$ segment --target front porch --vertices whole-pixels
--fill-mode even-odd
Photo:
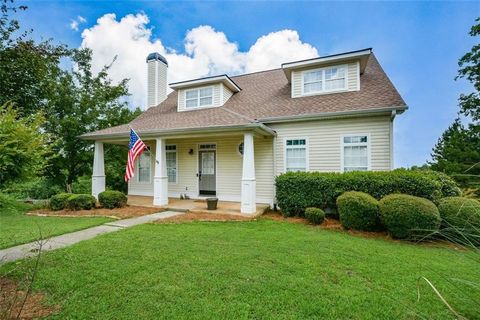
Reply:
[[[140,136],[149,148],[138,158],[135,165],[135,174],[128,184],[128,193],[132,205],[152,206],[182,210],[199,211],[206,209],[205,198],[214,197],[219,199],[218,209],[228,214],[241,214],[255,216],[274,204],[274,167],[273,150],[274,140],[272,136],[255,130],[243,131],[236,130],[218,133],[209,132],[200,134],[187,133],[164,136]],[[105,176],[103,150],[103,143],[124,144],[128,141],[96,140],[95,145],[94,162],[92,180],[92,193],[96,198],[105,188]],[[194,200],[179,200],[184,197]]]
[[[256,203],[256,212],[252,214],[245,214],[241,213],[241,202],[225,201],[218,201],[217,210],[207,210],[207,204],[205,199],[190,199],[168,198],[168,205],[161,207],[167,210],[178,211],[182,211],[194,213],[224,214],[246,216],[252,217],[253,216],[258,216],[264,213],[269,208],[269,204]],[[153,205],[153,196],[146,196],[128,195],[128,204],[132,206],[157,207]]]

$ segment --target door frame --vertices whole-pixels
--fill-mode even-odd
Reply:
[[[200,185],[198,177],[196,177],[196,186],[197,186],[196,190],[197,198],[218,197],[218,169],[217,171],[218,165],[217,167],[218,161],[218,144],[215,142],[201,142],[196,145],[197,149],[196,164],[196,174],[200,173],[199,172],[200,155],[200,151],[204,151],[213,150],[215,151],[215,190],[216,194],[215,196],[201,195],[200,194]],[[200,149],[200,145],[204,145],[202,144],[211,144],[215,145],[215,149]]]

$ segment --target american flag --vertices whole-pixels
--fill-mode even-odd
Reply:
[[[128,182],[134,175],[134,167],[135,161],[137,158],[147,147],[133,129],[130,129],[130,140],[129,145],[128,158],[126,168],[125,181]]]

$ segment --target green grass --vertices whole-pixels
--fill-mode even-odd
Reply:
[[[112,220],[111,218],[96,217],[92,218],[88,217],[81,217],[77,218],[71,217],[42,217],[25,215],[25,212],[32,207],[26,204],[9,202],[8,205],[0,206],[0,249],[30,242],[40,239],[75,231],[102,224]]]
[[[465,251],[363,238],[303,225],[261,219],[250,222],[167,224],[163,225],[144,225],[95,238],[61,250],[45,253],[34,289],[46,293],[50,303],[61,305],[61,311],[52,318],[57,319],[73,318],[78,319],[153,319],[164,318],[203,319],[212,318],[303,319],[310,318],[343,319],[451,319],[451,314],[424,282],[420,284],[421,297],[417,302],[417,278],[424,276],[430,279],[457,311],[469,318],[480,318],[480,292],[453,278],[480,284],[479,258]],[[13,268],[13,277],[20,277],[33,261],[28,260],[1,268],[4,273]]]

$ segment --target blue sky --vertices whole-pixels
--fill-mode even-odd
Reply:
[[[246,51],[263,35],[286,29],[297,30],[301,41],[315,47],[321,55],[372,47],[381,64],[409,106],[409,110],[397,118],[395,125],[395,166],[421,165],[430,158],[430,153],[439,136],[454,119],[458,110],[457,100],[460,93],[470,91],[471,87],[466,81],[454,81],[458,59],[473,46],[474,40],[467,34],[476,17],[480,15],[480,2],[290,2],[286,1],[244,2],[225,1],[221,2],[125,1],[24,1],[30,9],[19,16],[22,25],[34,28],[36,37],[52,38],[72,46],[79,46],[82,42],[82,30],[97,25],[97,19],[108,13],[115,13],[118,20],[129,14],[144,13],[150,20],[147,27],[152,29],[151,40],[159,38],[164,46],[183,54],[186,32],[201,25],[207,25],[225,34],[229,41],[237,44],[240,51]],[[80,23],[78,31],[72,30],[69,24],[79,16],[85,18],[86,23]]]

